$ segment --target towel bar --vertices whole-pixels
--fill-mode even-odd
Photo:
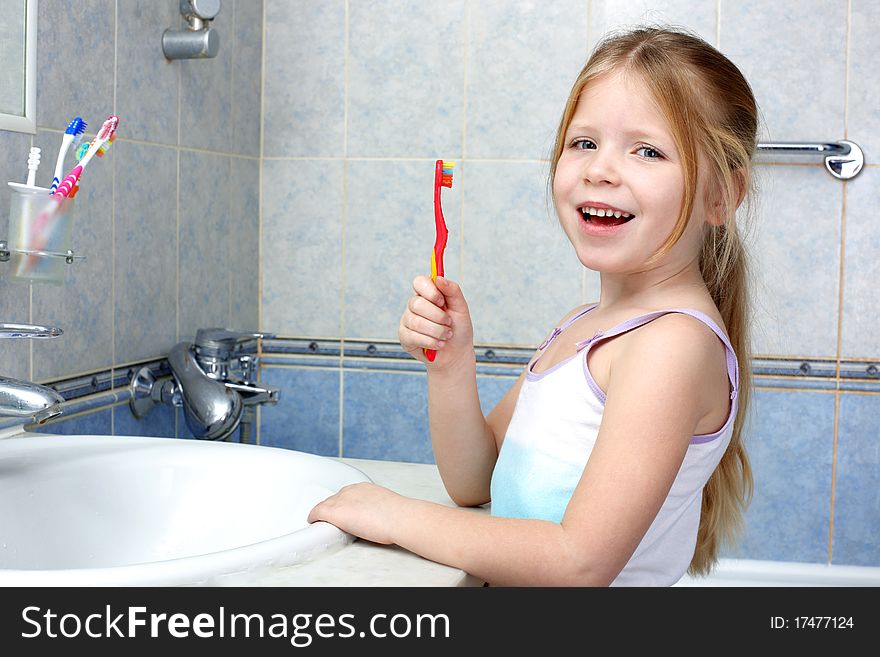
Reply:
[[[835,143],[774,142],[758,144],[757,149],[760,154],[770,154],[775,153],[791,155],[811,154],[824,155],[826,169],[837,179],[848,180],[856,176],[864,166],[864,156],[858,145],[850,141],[842,140]]]

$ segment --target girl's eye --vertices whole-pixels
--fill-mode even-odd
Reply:
[[[576,139],[570,144],[573,148],[581,150],[593,150],[597,147],[591,140],[583,138]]]
[[[637,153],[641,154],[641,157],[648,159],[659,159],[663,157],[661,153],[657,150],[649,146],[642,146],[637,149]]]

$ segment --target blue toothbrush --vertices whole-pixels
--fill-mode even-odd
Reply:
[[[50,189],[50,193],[54,193],[60,183],[63,172],[64,160],[68,150],[75,137],[82,135],[87,125],[81,117],[77,116],[69,124],[63,136],[61,146],[56,161],[53,181]]]

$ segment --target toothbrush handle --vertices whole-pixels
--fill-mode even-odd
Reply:
[[[435,180],[434,207],[436,236],[435,241],[434,248],[431,255],[431,279],[435,281],[438,276],[444,276],[444,270],[443,257],[447,242],[448,236],[448,231],[442,211],[440,199],[440,187],[439,180]],[[436,355],[436,350],[429,349],[425,349],[424,353],[429,362],[434,362]],[[438,161],[438,165],[442,176],[442,161]]]
[[[56,160],[53,182],[50,188],[50,193],[54,193],[61,181],[61,177],[63,174],[63,165],[66,153],[73,139],[73,135],[65,134],[62,139],[62,143]]]
[[[436,280],[437,276],[444,276],[443,259],[443,252],[441,249],[438,253],[435,246],[435,250],[431,253],[431,279],[432,281]],[[436,350],[430,349],[425,349],[424,351],[425,355],[429,362],[434,362],[436,355]]]
[[[54,194],[56,196],[67,197],[79,178],[84,167],[80,164],[75,167],[64,179],[58,186]]]

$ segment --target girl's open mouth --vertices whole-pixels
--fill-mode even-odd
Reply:
[[[583,207],[579,209],[584,220],[588,223],[598,227],[610,227],[624,224],[633,219],[634,215],[622,211],[597,209],[592,207]]]

